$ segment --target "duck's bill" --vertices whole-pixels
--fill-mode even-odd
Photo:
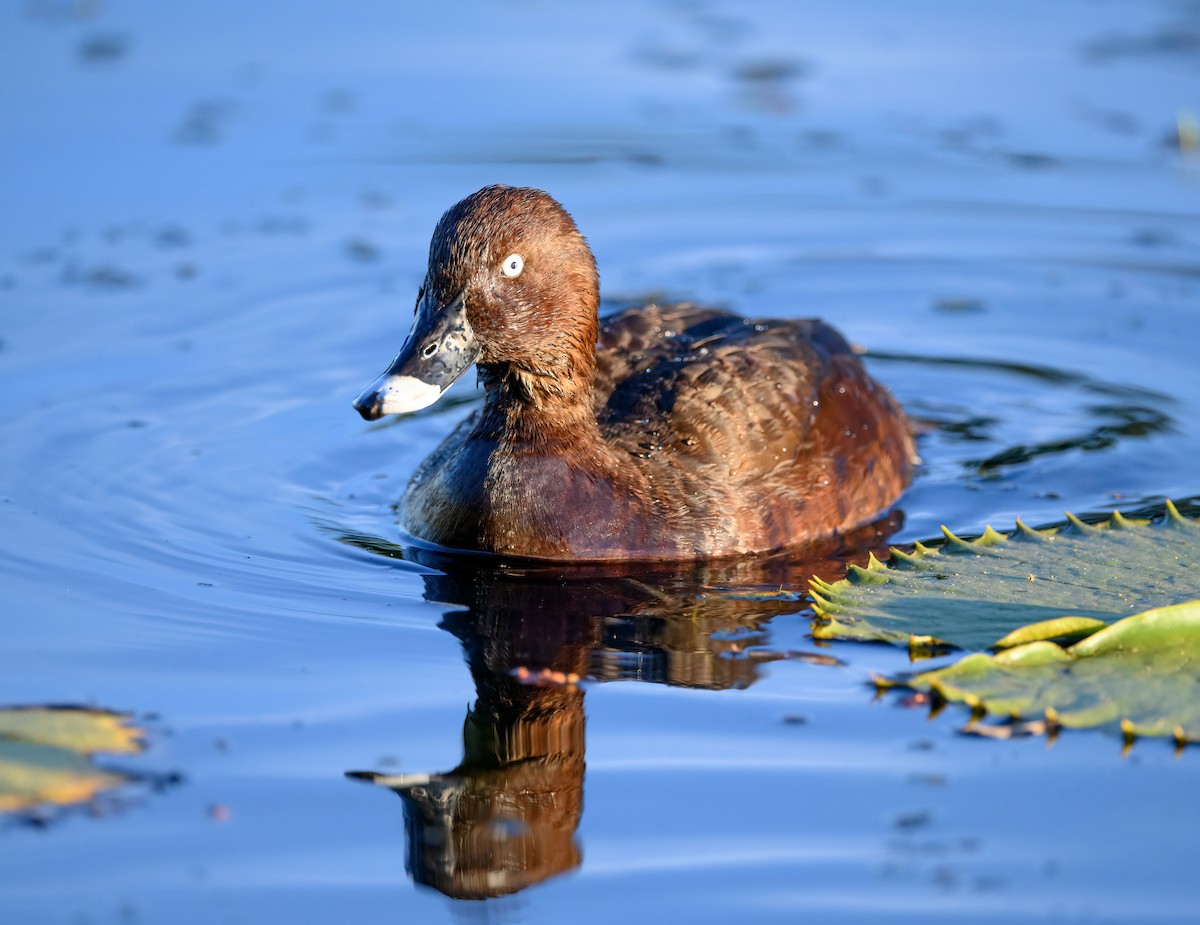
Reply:
[[[354,406],[365,420],[374,420],[387,414],[412,412],[429,406],[473,364],[480,350],[467,318],[464,300],[461,293],[448,303],[440,306],[427,294],[418,305],[413,327],[400,352],[389,368],[356,398]]]

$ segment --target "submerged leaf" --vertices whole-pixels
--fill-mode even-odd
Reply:
[[[883,641],[912,646],[915,640],[975,649],[1039,639],[1061,638],[1152,608],[1200,596],[1200,526],[1180,516],[1168,501],[1169,517],[1156,525],[1129,520],[1119,515],[1100,525],[1089,525],[1068,514],[1068,524],[1053,530],[1032,530],[1018,521],[1016,532],[1007,537],[990,529],[976,541],[963,540],[945,529],[946,543],[937,550],[918,543],[912,554],[894,550],[888,569],[851,569],[845,579],[834,583],[814,582],[812,593],[818,620],[813,630],[814,637]],[[1021,627],[1021,634],[1012,640],[1007,637]]]

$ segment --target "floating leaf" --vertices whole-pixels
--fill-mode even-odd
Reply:
[[[1021,627],[1009,633],[994,643],[993,649],[1006,649],[1036,641],[1060,641],[1083,638],[1109,625],[1103,621],[1086,617],[1059,617]]]
[[[45,744],[84,754],[104,753],[119,754],[134,754],[142,749],[142,731],[136,727],[128,725],[128,715],[109,711],[74,707],[34,706],[0,708],[0,737]]]
[[[130,778],[125,774],[97,767],[89,757],[97,753],[130,754],[142,750],[142,732],[128,723],[128,717],[114,712],[81,708],[37,706],[0,709],[0,812],[15,812],[46,804],[62,806],[88,801],[105,791],[127,782]]]
[[[845,579],[831,584],[815,578],[811,584],[818,619],[813,631],[814,637],[882,641],[920,647],[940,644],[975,649],[1045,639],[1069,637],[1142,611],[1200,597],[1200,525],[1183,518],[1168,501],[1168,517],[1159,523],[1132,521],[1118,514],[1098,525],[1089,525],[1068,514],[1068,523],[1059,529],[1033,530],[1020,523],[1011,537],[990,529],[974,541],[963,540],[944,528],[945,544],[936,549],[918,543],[911,554],[894,549],[887,568],[873,559],[866,568],[851,566]]]
[[[1107,727],[1121,730],[1127,738],[1138,736],[1172,737],[1179,743],[1200,741],[1200,604],[1199,600],[1148,611],[1116,622],[1065,648],[1044,638],[990,655],[981,653],[966,656],[953,665],[900,681],[915,690],[934,693],[947,701],[963,703],[976,711],[1018,720],[1043,719],[1047,728]]]
[[[91,800],[100,793],[123,784],[127,779],[124,775],[99,769],[84,755],[66,749],[0,738],[0,812],[20,811],[42,804],[67,805]]]

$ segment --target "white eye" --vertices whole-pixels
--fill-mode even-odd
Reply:
[[[520,275],[523,269],[524,263],[522,256],[514,252],[504,260],[501,267],[503,275],[510,278],[514,278]]]

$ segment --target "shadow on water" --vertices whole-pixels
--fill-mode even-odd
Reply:
[[[841,539],[763,560],[657,566],[578,566],[523,563],[479,556],[450,556],[401,546],[362,535],[340,535],[341,541],[380,555],[415,560],[440,572],[424,576],[426,600],[451,606],[439,625],[459,640],[478,695],[463,724],[463,761],[448,772],[392,775],[353,770],[348,776],[394,790],[404,800],[408,870],[414,880],[456,899],[481,899],[511,894],[580,866],[583,857],[574,837],[582,815],[585,768],[585,692],[580,682],[638,681],[709,690],[744,689],[757,682],[762,662],[790,658],[832,665],[838,661],[822,654],[765,649],[771,618],[800,610],[809,577],[841,578],[848,562],[861,562],[872,552],[883,554],[890,536],[901,527],[902,515],[894,513]]]

